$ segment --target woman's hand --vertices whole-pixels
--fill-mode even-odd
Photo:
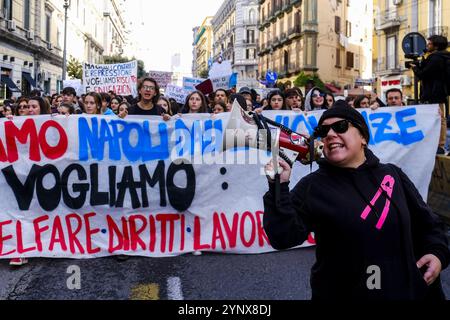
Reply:
[[[278,172],[280,175],[280,183],[284,183],[290,181],[291,172],[292,170],[289,164],[282,159],[278,159]],[[275,175],[275,173],[273,164],[273,160],[272,160],[265,166],[265,170],[267,178],[268,178],[269,182],[273,182],[273,179]]]
[[[424,281],[429,285],[430,285],[436,280],[440,273],[442,269],[442,265],[441,262],[435,255],[431,254],[428,254],[424,256],[417,262],[417,266],[420,270],[423,266],[427,267],[426,271],[424,275]]]
[[[168,121],[171,120],[172,117],[168,114],[164,113],[162,116],[162,117],[164,121]]]

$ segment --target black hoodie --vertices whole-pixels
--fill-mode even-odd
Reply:
[[[426,59],[421,62],[419,66],[413,68],[415,74],[421,81],[421,94],[420,99],[422,103],[445,103],[446,99],[450,92],[447,92],[447,80],[446,69],[447,60],[450,59],[450,52],[445,51],[437,51],[430,54]]]
[[[316,261],[311,272],[312,299],[361,299],[365,300],[382,299],[409,299],[444,298],[439,279],[429,288],[415,263],[425,254],[433,254],[438,257],[442,264],[442,270],[448,266],[450,256],[447,239],[443,231],[443,226],[430,210],[409,178],[396,166],[389,164],[381,164],[370,150],[366,150],[367,161],[357,169],[336,168],[324,160],[319,162],[320,168],[302,179],[290,193],[288,183],[282,183],[278,206],[275,202],[275,185],[270,183],[269,190],[264,197],[265,214],[264,219],[264,228],[273,247],[278,250],[290,248],[302,244],[310,232],[314,232],[317,245],[316,252]],[[367,283],[372,274],[371,266],[379,266],[381,277],[381,290],[369,290]],[[377,200],[373,200],[383,181],[387,184]],[[384,223],[382,218],[385,206],[386,217]],[[363,220],[363,212],[368,213]]]

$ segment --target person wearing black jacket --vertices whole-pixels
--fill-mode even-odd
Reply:
[[[448,90],[447,78],[448,76],[446,72],[448,60],[450,60],[450,52],[446,51],[448,45],[448,41],[446,37],[437,35],[432,35],[427,42],[427,52],[429,53],[428,57],[419,63],[415,63],[413,69],[414,73],[421,81],[421,86],[420,99],[421,103],[430,104],[439,104],[441,112],[441,132],[439,142],[438,154],[443,154],[446,140],[446,125],[445,104],[450,93]]]
[[[347,106],[336,106],[324,112],[315,131],[315,136],[323,138],[325,158],[319,161],[319,169],[300,180],[293,190],[289,192],[290,167],[286,162],[279,160],[283,171],[280,175],[281,184],[277,193],[275,183],[269,178],[269,190],[263,198],[265,211],[263,222],[264,229],[273,248],[281,250],[301,245],[307,238],[310,232],[314,232],[316,243],[316,262],[311,270],[312,300],[337,300],[341,299],[358,300],[386,300],[445,299],[440,282],[439,273],[448,266],[450,257],[448,242],[443,230],[443,226],[424,201],[412,182],[401,169],[391,164],[383,164],[367,147],[370,137],[367,125],[359,112]],[[266,167],[267,172],[274,169],[270,162]]]

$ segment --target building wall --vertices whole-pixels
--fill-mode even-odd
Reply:
[[[194,41],[194,46],[196,61],[196,68],[194,72],[198,77],[202,71],[208,70],[208,60],[212,57],[213,53],[213,34],[211,22],[214,17],[207,17],[199,28],[196,34]]]
[[[308,74],[316,72],[325,83],[331,83],[338,87],[353,86],[357,78],[371,78],[372,74],[372,0],[361,0],[352,2],[332,0],[266,0],[260,2],[260,29],[259,62],[260,78],[265,80],[265,75],[268,69],[278,72],[280,82],[293,82],[300,72]],[[347,54],[349,54],[349,62],[347,65]]]
[[[414,98],[414,77],[412,71],[405,68],[405,61],[410,59],[405,59],[402,47],[402,40],[409,32],[419,32],[426,38],[433,34],[440,34],[449,37],[450,15],[450,2],[445,0],[415,0],[403,1],[398,5],[391,4],[388,9],[384,0],[374,0],[374,13],[375,17],[374,34],[374,46],[373,63],[375,76],[377,77],[377,92],[381,99],[385,101],[385,92],[391,88],[398,88],[403,91],[405,102]],[[436,9],[432,10],[434,4],[436,5]]]
[[[37,81],[36,86],[42,89],[48,94],[59,92],[62,82],[62,61],[64,42],[64,0],[12,0],[12,20],[15,25],[15,30],[8,29],[8,17],[0,17],[0,66],[3,74],[7,74],[20,89],[25,88],[25,94],[34,89],[22,76],[23,72],[30,73],[32,78]],[[125,42],[125,23],[121,16],[124,0],[104,0],[100,7],[98,1],[90,0],[72,0],[68,11],[67,46],[67,58],[74,57],[81,62],[98,63],[102,62],[102,54],[120,54]],[[29,18],[27,27],[25,15],[27,2],[29,5]],[[7,0],[0,0],[0,9],[10,2]],[[14,93],[15,97],[21,93]]]
[[[238,74],[238,81],[237,86],[241,87],[245,86],[256,87],[258,86],[257,78],[259,74],[258,70],[257,47],[259,35],[258,25],[259,21],[258,14],[258,1],[254,0],[225,0],[221,7],[216,14],[213,21],[214,41],[213,48],[215,62],[221,57],[225,60],[230,60],[232,65],[232,71]]]

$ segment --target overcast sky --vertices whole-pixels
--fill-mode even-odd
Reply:
[[[131,29],[133,38],[137,48],[136,57],[144,61],[146,71],[171,71],[171,58],[175,53],[180,53],[181,57],[181,64],[177,71],[187,74],[191,74],[193,33],[192,28],[201,24],[206,16],[214,16],[220,7],[224,0],[128,0],[125,9],[128,15],[133,17]]]

